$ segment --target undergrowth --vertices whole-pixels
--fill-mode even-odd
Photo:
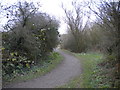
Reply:
[[[2,84],[3,82],[3,87],[11,83],[16,83],[28,80],[39,77],[40,76],[44,74],[45,74],[50,71],[58,65],[63,59],[63,57],[57,53],[55,52],[52,53],[48,56],[47,60],[44,60],[38,64],[29,68],[23,68],[25,69],[21,70],[21,73],[13,73],[10,75],[3,76],[3,81]]]

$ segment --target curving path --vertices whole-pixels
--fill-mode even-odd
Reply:
[[[55,50],[58,52],[64,57],[64,59],[61,63],[61,64],[58,65],[55,69],[48,73],[43,76],[40,77],[35,79],[24,82],[19,83],[12,85],[7,86],[7,88],[54,88],[54,87],[63,85],[67,83],[68,81],[77,76],[80,75],[81,71],[80,63],[79,61],[81,60],[79,60],[73,56],[72,56],[69,54],[61,50]]]

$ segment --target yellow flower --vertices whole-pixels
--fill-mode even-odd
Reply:
[[[6,48],[1,48],[3,50]]]
[[[16,59],[17,58],[13,58],[12,61],[15,61]]]
[[[30,65],[28,64],[26,64],[26,67],[30,68]]]

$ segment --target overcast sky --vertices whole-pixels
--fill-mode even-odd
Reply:
[[[25,0],[26,1],[39,2],[40,2],[41,5],[40,10],[49,14],[56,17],[56,18],[60,20],[61,24],[60,22],[60,26],[59,30],[60,34],[66,33],[67,26],[64,22],[63,17],[65,16],[64,12],[61,7],[61,3],[62,3],[66,6],[64,7],[71,8],[71,5],[70,5],[73,0]],[[19,1],[24,1],[24,0],[0,0],[2,3],[3,4],[8,5],[13,4]],[[5,23],[3,22],[6,22],[6,19],[4,18],[3,17],[0,23],[1,25]],[[77,0],[82,2],[83,1],[89,1],[87,0]]]

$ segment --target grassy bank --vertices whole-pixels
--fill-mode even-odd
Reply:
[[[21,74],[16,74],[9,76],[9,75],[4,77],[3,82],[3,86],[11,83],[16,83],[28,80],[36,78],[41,76],[42,75],[43,75],[49,72],[53,69],[59,64],[60,64],[60,63],[63,59],[63,57],[59,54],[55,52],[51,53],[51,54],[48,58],[48,60],[45,60],[40,63],[40,65],[38,65],[31,67],[31,68],[21,72],[23,73]]]
[[[80,76],[76,77],[67,84],[60,87],[61,88],[109,88],[110,86],[110,82],[109,78],[110,80],[109,76],[108,79],[106,76],[108,72],[108,70],[104,68],[105,67],[99,65],[100,63],[104,61],[103,56],[102,54],[98,53],[79,53],[81,54],[77,53],[72,53],[67,51],[65,52],[70,53],[79,59],[81,63],[83,70],[82,74]]]
[[[98,53],[88,53],[84,54],[86,53],[82,53],[80,54],[75,54],[76,58],[77,56],[81,61],[82,66],[83,70],[83,72],[81,76],[80,77],[80,87],[85,88],[100,88],[98,85],[99,82],[101,82],[101,78],[99,74],[97,73],[100,72],[100,67],[98,65],[101,61],[102,63],[102,55]]]
[[[112,65],[115,65],[111,63],[113,63],[112,60],[110,64],[110,62],[107,62],[111,59],[107,58],[109,56],[104,56],[103,54],[97,53],[92,53],[80,54],[76,54],[74,53],[75,56],[80,59],[82,64],[83,70],[82,76],[81,74],[79,81],[80,79],[79,83],[80,81],[80,87],[83,88],[115,88],[119,87],[119,80],[117,79],[116,78],[114,74],[115,74],[116,68]],[[77,82],[76,83],[77,85]]]

